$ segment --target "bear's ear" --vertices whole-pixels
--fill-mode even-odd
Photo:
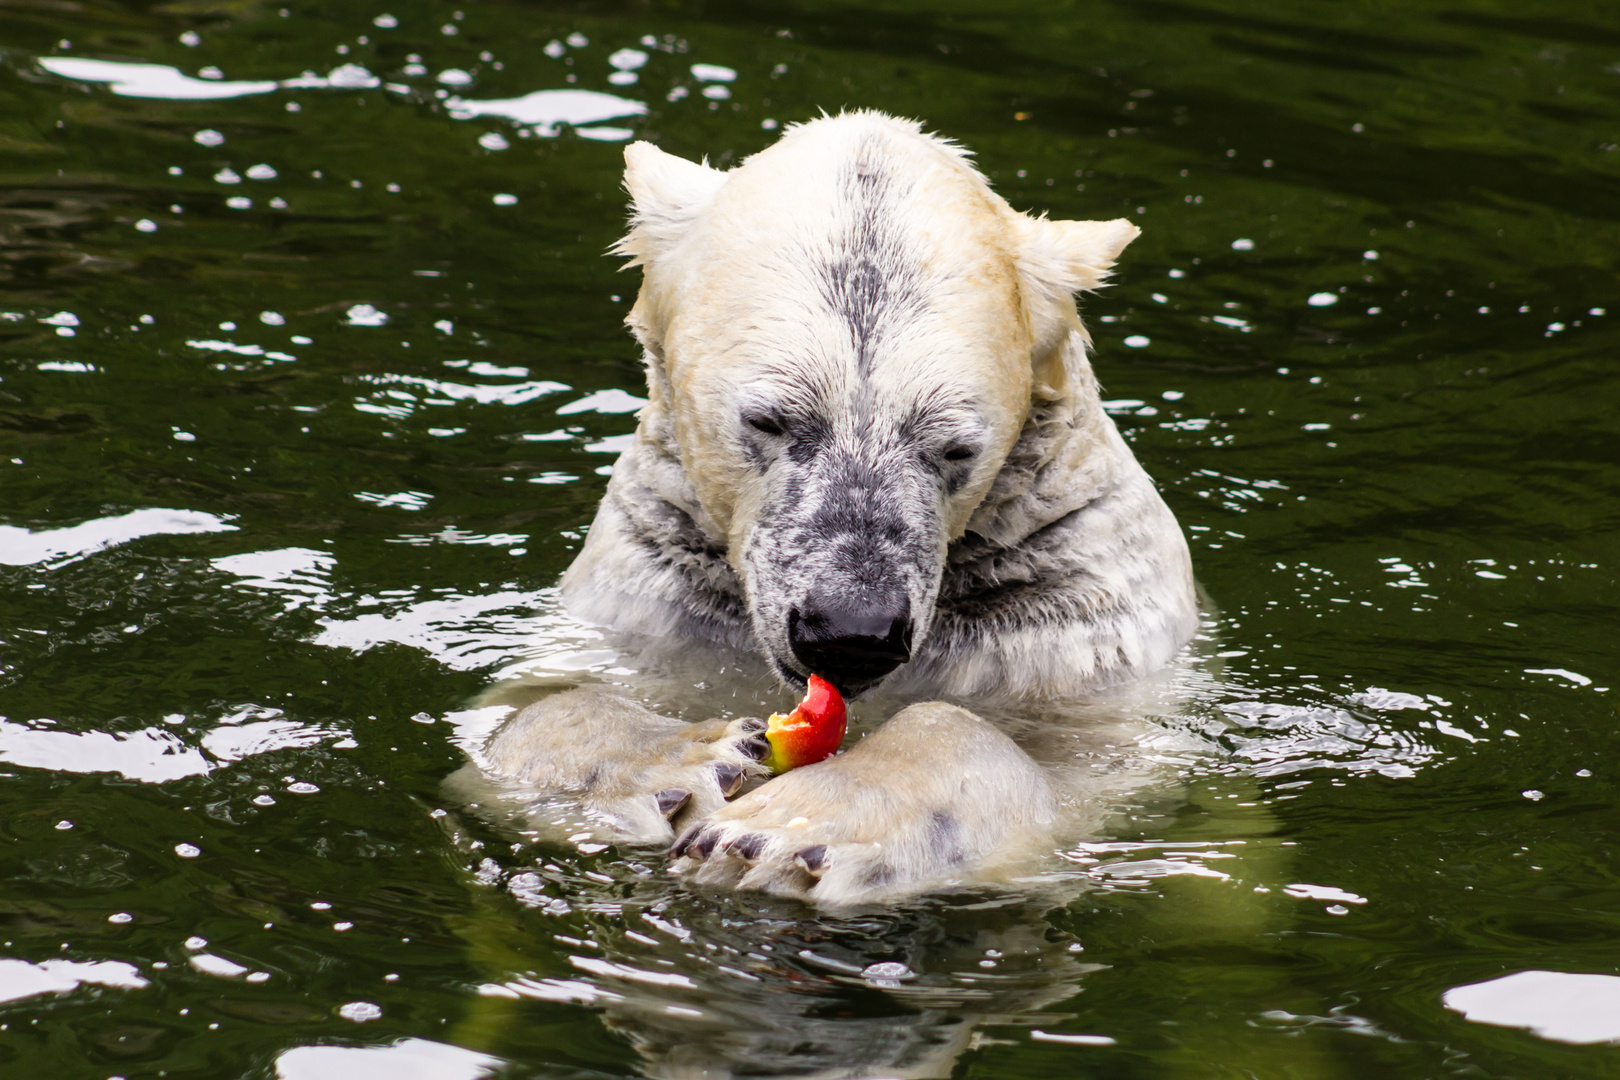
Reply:
[[[1097,288],[1103,283],[1124,247],[1140,234],[1140,229],[1126,218],[1103,221],[1058,221],[1026,218],[1027,226],[1021,239],[1019,258],[1020,272],[1026,280],[1050,296],[1068,295]]]
[[[1061,343],[1066,327],[1075,326],[1072,296],[1078,292],[1096,289],[1103,284],[1123,248],[1140,234],[1140,229],[1126,218],[1107,221],[1059,221],[1021,216],[1021,223],[1017,261],[1026,310],[1034,340],[1034,354],[1037,360]]]
[[[649,142],[638,141],[625,148],[625,185],[631,197],[632,214],[630,231],[612,249],[614,253],[631,257],[628,266],[648,265],[680,240],[693,223],[710,204],[726,177],[724,172],[668,154]]]

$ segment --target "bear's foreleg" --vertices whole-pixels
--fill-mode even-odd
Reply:
[[[968,711],[938,701],[909,706],[842,755],[786,773],[728,803],[685,829],[672,851],[676,870],[699,882],[759,890],[835,906],[855,904],[991,877],[1051,850],[1058,802],[1040,767],[999,730]]]
[[[751,718],[693,723],[662,716],[637,703],[589,685],[556,694],[529,705],[498,728],[483,747],[484,764],[493,774],[534,789],[537,794],[574,795],[588,813],[612,826],[625,840],[665,844],[675,835],[670,821],[711,814],[750,779],[770,775],[760,761],[770,749],[764,737],[765,721]]]

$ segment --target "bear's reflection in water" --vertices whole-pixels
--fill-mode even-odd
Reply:
[[[650,645],[616,637],[612,661],[591,672],[553,671],[495,684],[463,719],[460,739],[471,761],[447,781],[447,793],[461,811],[446,819],[476,882],[479,915],[464,930],[489,980],[461,1039],[493,1052],[522,1041],[529,1002],[572,1002],[597,1008],[606,1026],[634,1045],[649,1075],[940,1076],[993,1025],[1057,1026],[1063,1014],[1043,1011],[1077,993],[1091,970],[1081,942],[1049,919],[1099,884],[1088,842],[1142,830],[1131,818],[1159,818],[1184,801],[1183,768],[1215,747],[1167,718],[1194,708],[1214,684],[1194,661],[1077,703],[1029,705],[989,701],[966,702],[1035,759],[1061,803],[1057,833],[1044,850],[916,895],[863,906],[826,909],[745,890],[702,886],[673,871],[666,844],[636,843],[612,817],[591,810],[566,793],[543,792],[485,772],[481,748],[504,719],[531,702],[580,683],[596,682],[665,715],[694,721],[764,715],[793,699],[754,656],[692,643]],[[851,702],[849,747],[908,703],[875,697]]]

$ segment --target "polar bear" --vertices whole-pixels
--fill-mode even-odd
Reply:
[[[1138,228],[1128,221],[1056,221],[1015,212],[955,144],[879,112],[858,112],[806,122],[729,172],[677,158],[641,141],[624,152],[633,226],[616,248],[644,277],[628,322],[645,351],[649,398],[631,446],[619,460],[584,547],[561,581],[565,604],[580,618],[647,635],[699,638],[759,652],[789,685],[818,673],[851,697],[876,688],[907,698],[1058,700],[1138,677],[1166,664],[1195,633],[1198,609],[1189,553],[1179,525],[1102,407],[1074,295],[1098,287]],[[673,854],[693,875],[841,904],[977,873],[1054,828],[1060,805],[1042,771],[1005,733],[963,708],[933,700],[910,706],[848,752],[723,801],[758,775],[756,728],[745,722],[674,733],[640,707],[587,687],[531,706],[494,735],[485,757],[497,771],[670,817],[690,818]]]

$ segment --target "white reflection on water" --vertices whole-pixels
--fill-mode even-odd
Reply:
[[[544,631],[560,617],[554,614],[539,614],[535,609],[546,605],[546,591],[526,592],[506,591],[480,596],[453,596],[417,601],[392,612],[364,613],[348,618],[322,618],[322,629],[313,640],[315,644],[364,652],[381,644],[398,643],[422,650],[453,670],[473,670],[507,663],[533,653],[539,643],[551,636]]]
[[[256,344],[245,344],[213,339],[202,339],[200,340],[187,340],[186,344],[191,347],[206,351],[225,352],[248,357],[264,357],[271,360],[286,362],[296,361],[297,357],[280,351],[268,351]]]
[[[386,1046],[363,1047],[309,1046],[287,1050],[277,1057],[275,1064],[277,1080],[473,1080],[492,1075],[504,1062],[499,1058],[454,1046],[418,1038],[408,1038]]]
[[[157,727],[117,733],[98,731],[76,732],[51,730],[0,720],[0,760],[14,765],[76,773],[115,773],[131,780],[158,784],[210,772],[213,766],[200,750],[188,745],[173,732]]]
[[[596,91],[571,90],[540,90],[518,98],[481,101],[450,97],[444,103],[452,119],[465,120],[485,116],[499,116],[533,128],[536,134],[547,137],[556,135],[562,123],[577,127],[610,119],[644,116],[648,110],[646,103]],[[580,135],[590,134],[582,129]]]
[[[380,80],[363,67],[357,64],[350,63],[337,66],[325,77],[320,77],[309,71],[304,72],[300,77],[281,81],[281,86],[292,89],[314,88],[365,89],[374,88],[380,85]]]
[[[280,89],[370,89],[382,85],[379,78],[358,64],[342,64],[323,77],[310,70],[289,79],[236,81],[193,78],[173,66],[67,57],[38,57],[37,65],[54,75],[83,82],[106,84],[113,94],[128,97],[173,100],[217,100],[270,93]],[[623,141],[635,134],[630,129],[617,127],[585,128],[604,120],[646,116],[647,103],[597,91],[574,89],[538,90],[518,98],[478,101],[452,96],[443,102],[452,119],[463,120],[496,115],[530,128],[541,137],[555,136],[563,123],[575,127],[583,137],[604,141]],[[408,93],[408,87],[390,84],[388,89]]]
[[[689,989],[697,989],[697,985],[691,978],[677,973],[655,972],[623,963],[618,963],[588,956],[571,955],[567,958],[572,966],[581,970],[604,977],[656,986]]]
[[[1232,880],[1231,874],[1206,864],[1211,861],[1238,858],[1239,854],[1221,849],[1231,847],[1242,848],[1244,841],[1144,842],[1127,841],[1096,841],[1079,844],[1069,851],[1060,852],[1060,856],[1067,861],[1087,867],[1086,875],[1101,884],[1120,887],[1141,887],[1165,878],[1183,876],[1204,877],[1224,882]],[[1159,855],[1155,859],[1144,855]]]
[[[230,762],[279,750],[305,748],[325,741],[345,739],[350,733],[340,728],[306,724],[284,719],[269,719],[231,725],[228,717],[226,723],[206,733],[200,741],[203,748],[219,762]],[[266,710],[273,713],[280,710]]]
[[[1293,883],[1284,887],[1283,892],[1293,898],[1362,905],[1368,902],[1366,897],[1332,886],[1326,886],[1307,883]]]
[[[268,93],[283,88],[369,89],[380,85],[380,80],[364,68],[354,64],[340,65],[324,77],[308,71],[295,79],[232,81],[192,78],[172,66],[66,57],[40,57],[37,61],[40,67],[58,76],[85,82],[106,83],[113,94],[128,97],[173,100],[219,100]]]
[[[736,80],[737,74],[735,69],[719,65],[704,63],[697,63],[690,66],[691,74],[700,81],[715,82],[731,82]]]
[[[478,994],[485,997],[528,998],[557,1002],[586,1004],[623,1001],[622,995],[576,980],[520,976],[501,983],[487,983],[478,987]]]
[[[509,547],[526,543],[529,538],[527,534],[507,534],[503,533],[483,534],[462,530],[452,525],[433,533],[421,534],[407,534],[385,539],[385,543],[425,546],[435,543],[446,543],[464,545],[482,545],[502,547]]]
[[[370,304],[361,303],[353,305],[347,309],[345,316],[345,325],[360,327],[379,327],[387,324],[390,318],[388,314]]]
[[[1221,740],[1233,748],[1235,757],[1250,763],[1253,776],[1274,777],[1320,768],[1338,768],[1355,774],[1374,773],[1392,778],[1408,778],[1440,752],[1416,733],[1356,716],[1346,709],[1323,705],[1302,705],[1279,702],[1235,701],[1220,706],[1239,727],[1225,734]]]
[[[1472,1022],[1526,1029],[1545,1039],[1574,1044],[1620,1042],[1620,976],[1529,970],[1484,982],[1456,987],[1445,992],[1441,1000],[1447,1008],[1461,1013]]]
[[[611,388],[595,392],[573,402],[564,405],[556,410],[556,415],[570,415],[586,412],[594,412],[602,414],[620,414],[637,412],[648,404],[648,400],[617,388]]]
[[[422,510],[435,497],[430,493],[415,491],[406,491],[389,494],[368,492],[356,492],[354,498],[371,503],[380,507],[390,507],[413,511]]]
[[[609,436],[585,445],[585,451],[593,453],[608,453],[617,455],[626,452],[633,444],[636,437],[633,432],[621,435]]]
[[[237,587],[284,595],[286,611],[303,607],[323,614],[312,643],[361,653],[383,644],[399,644],[419,649],[452,670],[494,669],[496,679],[537,671],[546,673],[613,672],[622,653],[600,647],[603,635],[562,612],[554,589],[463,595],[445,588],[419,599],[412,590],[380,596],[345,596],[334,589],[330,579],[337,560],[325,552],[295,547],[240,554],[212,560],[213,568],[238,576]],[[405,534],[394,542],[416,545],[438,542],[501,545],[524,542],[521,535],[465,533],[452,527],[433,534]]]
[[[240,587],[268,590],[287,594],[285,609],[289,611],[306,606],[319,611],[332,597],[327,577],[337,560],[329,554],[305,548],[293,547],[247,553],[214,559],[210,562],[216,569],[238,576]]]
[[[46,563],[53,569],[107,548],[150,535],[206,533],[237,530],[237,526],[216,515],[198,511],[146,508],[115,517],[99,519],[64,528],[34,531],[19,527],[0,525],[0,564],[31,565]]]
[[[228,81],[196,79],[183,74],[176,68],[163,65],[118,62],[66,57],[40,57],[37,62],[41,68],[62,77],[88,82],[107,83],[111,91],[119,96],[176,100],[218,100],[271,92],[279,88],[276,81]]]
[[[364,382],[382,386],[410,386],[420,391],[425,397],[398,389],[384,390],[356,400],[355,407],[363,411],[398,417],[409,415],[420,401],[430,405],[446,405],[467,401],[478,404],[521,405],[541,397],[570,389],[567,384],[546,380],[535,380],[504,384],[468,384],[411,375],[388,373],[362,376]]]
[[[114,961],[88,962],[53,959],[36,964],[13,958],[0,959],[0,1001],[12,1001],[45,994],[68,993],[84,983],[126,989],[140,989],[150,984],[133,965]]]
[[[238,708],[191,742],[171,728],[156,726],[121,732],[59,730],[54,720],[43,719],[21,724],[0,717],[0,760],[12,765],[79,774],[112,773],[143,783],[164,783],[193,776],[207,775],[220,765],[279,750],[303,748],[348,737],[348,730],[330,726],[308,725],[283,718],[281,709],[249,705]]]
[[[219,956],[209,953],[197,953],[188,957],[189,964],[200,972],[221,978],[235,978],[248,973],[251,969]]]
[[[485,361],[471,362],[463,360],[460,361],[447,361],[444,366],[465,368],[466,373],[482,377],[499,378],[527,378],[530,370],[526,367],[516,366],[502,367]]]

